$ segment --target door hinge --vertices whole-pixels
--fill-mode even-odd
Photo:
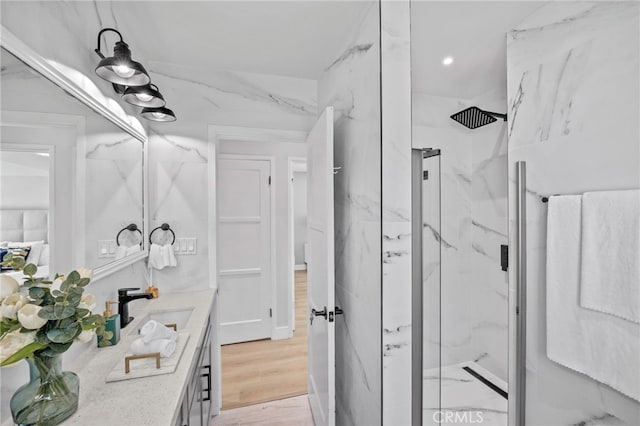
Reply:
[[[268,185],[271,185],[271,176],[269,176],[268,179]]]
[[[424,170],[423,173],[423,180],[428,180],[429,176],[429,174],[428,170]]]
[[[272,308],[269,308],[269,317],[272,317]]]

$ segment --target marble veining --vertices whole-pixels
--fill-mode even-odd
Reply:
[[[454,365],[449,365],[434,369],[425,369],[423,373],[423,384],[425,391],[423,402],[423,425],[430,425],[441,424],[436,420],[441,419],[443,424],[464,425],[474,423],[496,426],[507,426],[507,399],[466,371],[463,367],[469,367],[502,390],[506,390],[506,383],[495,376],[475,362],[465,362]],[[440,387],[440,406],[437,402],[436,396],[427,392],[435,385]]]
[[[373,45],[373,43],[368,43],[364,44],[360,44],[350,47],[343,52],[332,64],[325,68],[324,72],[328,71],[335,66],[342,63],[347,60],[351,58],[365,53],[369,51]]]
[[[318,82],[318,104],[320,108],[330,105],[334,107],[334,165],[343,167],[334,178],[335,218],[336,298],[346,314],[336,321],[336,424],[350,425],[381,424],[382,401],[381,374],[382,347],[380,333],[371,332],[382,327],[380,308],[381,300],[381,271],[379,265],[382,258],[380,167],[381,163],[380,148],[379,15],[377,3],[372,1],[334,61],[326,67]],[[403,255],[389,251],[385,259],[395,261]]]
[[[604,385],[549,360],[546,354],[546,204],[540,202],[540,195],[583,193],[589,190],[636,188],[640,177],[639,142],[640,134],[636,119],[640,114],[638,101],[640,66],[640,5],[636,2],[561,2],[550,2],[536,11],[507,36],[508,78],[508,108],[510,112],[509,153],[509,197],[515,198],[515,161],[525,161],[527,165],[527,279],[528,291],[527,393],[537,397],[528,399],[527,423],[570,425],[640,425],[640,404]],[[515,269],[510,268],[510,294],[515,294]],[[613,104],[622,116],[610,115],[610,108]],[[515,203],[510,203],[509,216],[515,216]],[[510,219],[511,235],[515,235],[515,222]],[[510,326],[515,324],[515,318],[511,317]]]
[[[214,77],[218,84],[213,84],[189,78],[185,78],[179,75],[151,69],[154,73],[169,80],[186,82],[198,86],[204,87],[212,92],[206,96],[212,105],[221,105],[215,101],[216,98],[215,93],[221,93],[240,97],[248,101],[265,103],[291,113],[307,115],[316,115],[316,106],[291,98],[273,93],[243,77],[241,73],[225,71],[211,73],[209,78]]]

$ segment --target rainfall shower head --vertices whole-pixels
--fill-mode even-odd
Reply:
[[[473,106],[456,113],[449,117],[468,128],[473,129],[495,122],[498,118],[502,118],[505,122],[507,119],[507,115],[493,112],[486,111],[482,110],[475,106]]]

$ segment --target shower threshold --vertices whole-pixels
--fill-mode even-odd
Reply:
[[[423,404],[423,425],[430,425],[444,424],[449,425],[458,425],[481,424],[495,426],[507,426],[508,417],[507,384],[502,380],[475,362],[470,361],[448,366],[443,366],[440,373],[438,368],[424,370],[424,376],[425,388],[433,388],[434,384],[440,379],[441,387],[441,409],[434,408],[432,395],[425,393]]]

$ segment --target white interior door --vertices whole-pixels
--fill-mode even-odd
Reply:
[[[308,329],[308,392],[315,425],[335,425],[335,328],[334,243],[334,201],[333,178],[333,108],[328,106],[307,137],[308,149],[308,170],[307,195],[308,215],[307,219],[308,257],[307,271],[308,287],[309,314],[312,321]]]
[[[218,279],[220,303],[220,336],[221,344],[227,344],[267,338],[271,337],[270,228],[270,162],[265,160],[229,159],[221,158],[218,163]]]

